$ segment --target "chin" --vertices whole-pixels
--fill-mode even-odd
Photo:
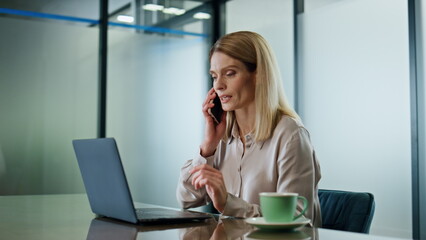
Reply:
[[[232,111],[235,110],[229,107],[226,107],[222,105],[222,109],[227,112],[230,111]]]

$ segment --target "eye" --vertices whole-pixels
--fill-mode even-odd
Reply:
[[[213,75],[211,75],[212,81],[216,81],[217,77]]]
[[[235,75],[237,73],[234,71],[227,71],[226,74],[227,77],[231,77]]]

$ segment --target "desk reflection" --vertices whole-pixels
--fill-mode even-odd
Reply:
[[[182,232],[180,239],[182,240],[203,239],[211,240],[234,239],[241,239],[247,233],[253,231],[254,228],[252,227],[243,220],[239,219],[240,220],[232,219],[219,219],[216,224],[210,224],[209,226],[195,227],[186,228],[181,230]]]
[[[119,239],[126,240],[135,240],[138,234],[138,230],[136,226],[120,224],[100,219],[93,219],[91,222],[87,237],[87,240],[98,240],[102,239],[107,240]]]
[[[118,239],[123,240],[148,239],[169,239],[192,240],[212,240],[235,239],[243,240],[264,239],[299,240],[317,240],[317,229],[306,227],[293,231],[262,231],[248,224],[242,219],[222,219],[216,220],[212,218],[204,222],[196,223],[171,224],[153,225],[136,225],[103,218],[94,218],[91,222],[87,236],[87,240],[112,240]]]
[[[250,225],[241,219],[220,219],[216,225],[212,225],[199,227],[193,227],[182,229],[181,240],[187,240],[198,239],[202,240],[206,239],[210,240],[235,239],[247,240],[254,239],[271,239],[294,240],[317,240],[317,229],[305,227],[292,231],[270,231],[260,230]]]
[[[133,224],[112,219],[106,218],[96,218],[91,221],[86,240],[107,240],[118,239],[123,240],[148,239],[159,239],[159,237],[165,239],[180,239],[179,234],[180,229],[198,228],[202,229],[206,227],[212,226],[214,229],[218,222],[213,218],[198,222],[185,222],[181,223],[159,224]]]

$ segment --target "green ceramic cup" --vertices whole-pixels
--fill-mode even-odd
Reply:
[[[303,215],[307,209],[308,205],[308,202],[306,198],[295,193],[286,193],[268,192],[260,193],[260,204],[263,217],[266,222],[281,222],[279,223],[287,222],[291,222],[297,219]],[[303,201],[303,210],[299,215],[295,216],[297,203],[299,199]]]

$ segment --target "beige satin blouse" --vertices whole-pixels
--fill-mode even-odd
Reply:
[[[183,208],[197,207],[206,204],[211,201],[204,188],[196,191],[191,183],[191,176],[188,172],[195,166],[207,163],[222,172],[228,194],[227,202],[222,215],[245,218],[261,216],[259,192],[293,192],[305,197],[310,204],[304,216],[312,220],[313,226],[317,227],[321,226],[321,215],[318,194],[318,183],[321,177],[320,168],[314,149],[311,143],[309,134],[301,122],[288,116],[283,116],[277,125],[272,137],[266,141],[258,142],[253,141],[251,133],[245,136],[245,145],[246,149],[243,156],[243,146],[236,127],[233,128],[232,137],[225,142],[220,142],[214,155],[205,159],[198,153],[193,160],[188,160],[182,168],[177,190],[177,198]],[[298,213],[302,208],[301,203],[298,204]]]

